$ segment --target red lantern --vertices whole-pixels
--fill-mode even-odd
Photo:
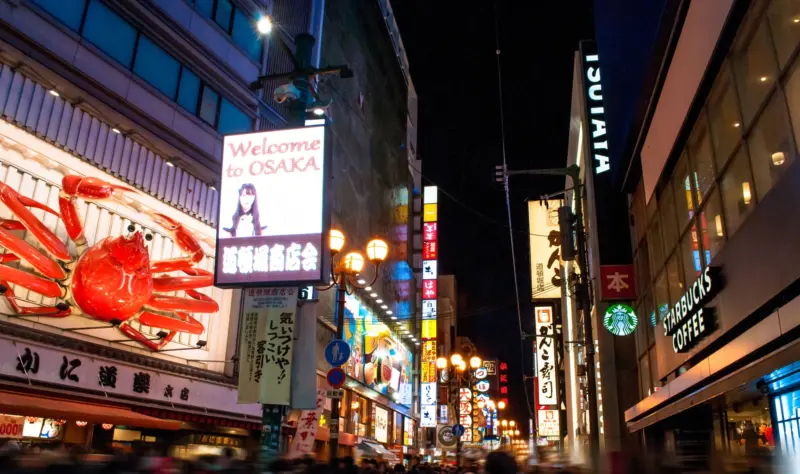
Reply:
[[[62,425],[66,423],[66,420],[64,419],[54,419],[55,423],[59,425]]]
[[[36,423],[39,421],[39,418],[35,417],[26,417],[26,421],[31,424]]]
[[[103,423],[102,426],[103,429],[106,430],[111,430],[114,426],[113,424],[107,423]]]
[[[75,424],[79,427],[84,427],[88,425],[88,422],[86,421],[75,421]]]

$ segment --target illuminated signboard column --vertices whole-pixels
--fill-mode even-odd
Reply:
[[[423,253],[422,276],[422,327],[421,334],[423,341],[420,396],[421,427],[436,427],[437,413],[437,372],[436,368],[437,348],[437,318],[438,238],[437,218],[438,214],[438,189],[434,186],[426,186],[423,192]]]
[[[536,370],[537,384],[536,401],[538,429],[539,436],[554,439],[560,439],[558,399],[557,395],[558,387],[558,363],[556,359],[555,328],[553,317],[553,308],[549,306],[536,306],[535,311]]]

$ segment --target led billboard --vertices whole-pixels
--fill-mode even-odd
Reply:
[[[324,238],[329,220],[325,197],[325,180],[327,165],[324,126],[317,126],[224,136],[217,234],[215,286],[223,287],[279,286],[323,281],[327,271],[326,247]]]

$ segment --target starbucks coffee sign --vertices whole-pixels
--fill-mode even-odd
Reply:
[[[723,282],[718,268],[706,267],[701,273],[699,278],[693,283],[664,317],[662,321],[665,336],[672,336],[672,342],[673,350],[677,353],[687,352],[703,338],[712,332],[716,327],[716,321],[712,308],[705,308],[704,305],[710,301],[722,287]]]

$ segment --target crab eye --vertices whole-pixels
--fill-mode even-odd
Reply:
[[[128,232],[134,232],[135,230],[135,226],[131,224],[127,227]]]
[[[145,240],[150,241],[154,238],[153,237],[152,234],[149,233],[145,235]]]

